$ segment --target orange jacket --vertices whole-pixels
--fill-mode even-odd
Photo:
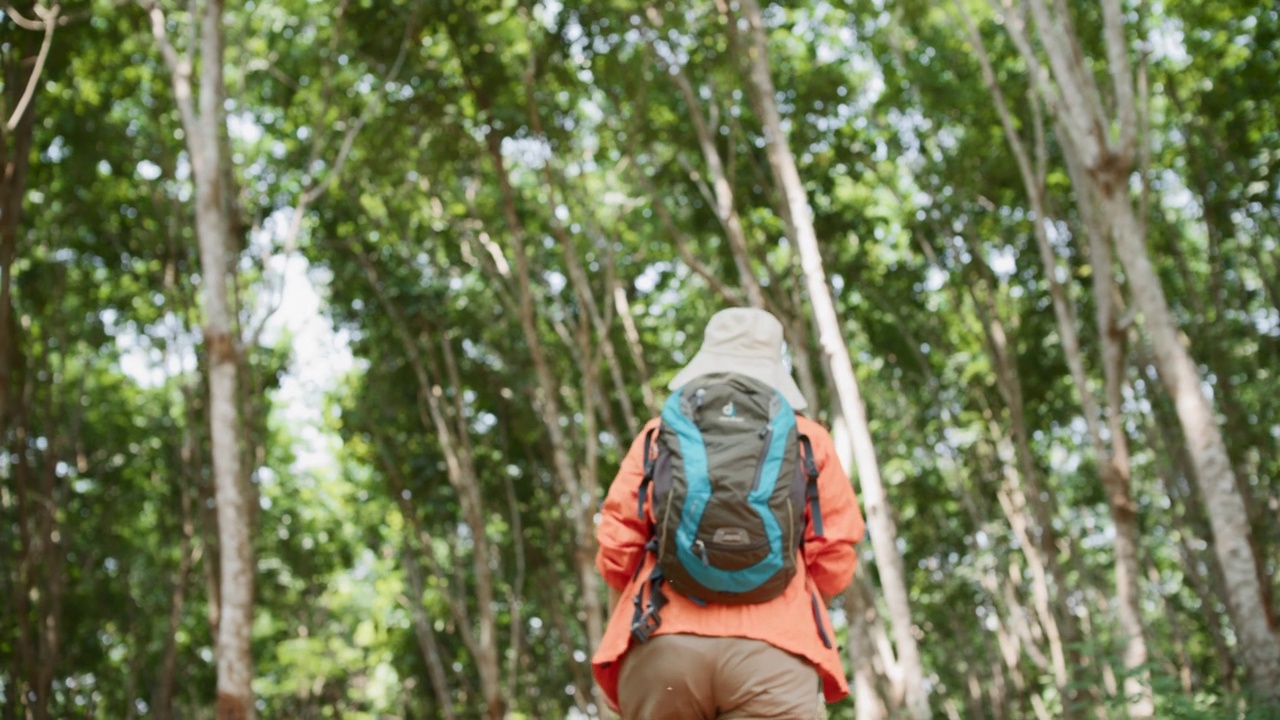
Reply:
[[[817,537],[808,523],[795,577],[782,595],[764,603],[744,605],[697,604],[666,587],[667,604],[661,611],[661,625],[654,634],[677,633],[757,639],[808,660],[819,672],[828,703],[847,696],[848,686],[836,640],[822,596],[835,597],[850,583],[856,564],[855,544],[862,539],[865,527],[852,487],[836,456],[829,432],[813,421],[797,415],[797,430],[810,438],[819,474],[817,482],[824,534]],[[620,662],[631,643],[632,600],[656,563],[656,555],[643,549],[650,536],[652,502],[646,503],[646,518],[638,517],[638,495],[643,476],[643,437],[660,422],[654,418],[632,444],[604,501],[597,536],[599,546],[596,565],[607,584],[622,593],[593,659],[593,675],[615,709]]]

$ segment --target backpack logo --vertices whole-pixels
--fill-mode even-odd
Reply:
[[[738,412],[737,407],[733,401],[731,401],[723,406],[721,412],[721,421],[726,422],[744,422],[743,418],[737,416]]]

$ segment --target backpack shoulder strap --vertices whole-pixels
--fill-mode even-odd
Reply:
[[[643,451],[644,465],[644,473],[642,481],[639,487],[638,500],[638,517],[645,518],[644,506],[649,487],[653,480],[656,461],[653,443],[654,437],[660,426],[648,429],[645,435]]]
[[[815,536],[821,537],[824,535],[821,511],[817,483],[819,472],[817,468],[812,445],[808,435],[798,434],[802,464],[807,477],[806,488],[806,498],[809,505],[811,521]]]

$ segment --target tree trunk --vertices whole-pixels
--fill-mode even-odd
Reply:
[[[151,696],[150,711],[159,720],[169,720],[174,717],[173,700],[179,650],[178,635],[185,606],[186,591],[195,551],[193,546],[195,533],[194,520],[192,513],[192,489],[186,485],[190,476],[180,478],[181,538],[179,545],[179,565],[173,575],[167,630],[164,649]],[[192,455],[190,446],[195,440],[189,435],[185,440],[182,454],[185,466]]]
[[[234,277],[229,249],[230,235],[222,146],[223,50],[223,1],[207,0],[200,23],[200,86],[198,119],[187,135],[195,172],[196,219],[201,261],[205,348],[208,356],[210,419],[220,555],[220,616],[216,641],[217,671],[217,713],[220,720],[252,719],[255,714],[251,684],[253,670],[250,650],[253,592],[253,564],[249,528],[250,512],[242,484],[238,389],[237,341],[233,333],[233,319],[228,294],[228,280]]]
[[[1149,658],[1144,634],[1140,602],[1138,508],[1132,497],[1129,441],[1123,414],[1123,391],[1125,372],[1124,330],[1120,325],[1120,309],[1117,305],[1118,294],[1110,245],[1101,227],[1094,198],[1088,196],[1079,202],[1089,240],[1089,255],[1093,272],[1093,287],[1104,377],[1106,417],[1110,444],[1109,455],[1098,458],[1116,532],[1115,547],[1115,576],[1120,634],[1123,645],[1123,659],[1126,670],[1125,695],[1133,700],[1127,705],[1130,717],[1150,717],[1154,715],[1154,702],[1148,673],[1143,669]],[[1070,158],[1068,164],[1076,177],[1076,162]]]
[[[199,21],[199,42],[200,88],[198,113],[192,97],[191,72],[195,57],[180,58],[168,40],[165,16],[154,0],[140,0],[150,15],[152,29],[170,76],[194,171],[197,236],[200,250],[205,348],[209,381],[209,414],[216,507],[220,573],[215,648],[217,659],[217,715],[220,720],[250,720],[256,715],[251,686],[252,675],[251,642],[254,570],[250,532],[252,509],[247,502],[241,469],[241,429],[239,424],[237,343],[228,285],[235,275],[230,249],[231,225],[222,129],[223,75],[223,0],[208,0]]]
[[[753,271],[746,236],[737,207],[731,179],[726,173],[715,139],[715,128],[710,127],[703,115],[700,101],[683,67],[673,66],[668,74],[685,100],[692,125],[702,153],[713,191],[713,197],[709,198],[727,239],[736,268],[750,306],[756,308],[765,308],[764,295]],[[656,27],[662,27],[662,18],[651,5],[647,10],[647,14]]]
[[[4,641],[12,647],[13,666],[10,673],[19,701],[12,703],[16,717],[20,707],[28,707],[29,676],[38,664],[32,631],[30,600],[34,560],[32,544],[33,485],[30,474],[21,458],[26,452],[25,412],[21,409],[24,356],[19,346],[20,328],[15,319],[13,289],[13,267],[18,255],[18,238],[36,115],[33,100],[28,100],[27,108],[11,129],[5,123],[9,119],[0,114],[0,193],[0,445],[15,459],[10,472],[13,494],[2,493],[11,503],[16,516],[18,553],[13,562],[8,614],[13,620],[12,626],[4,629]],[[22,56],[5,63],[5,108],[16,106],[32,79],[23,72],[29,66],[24,52]],[[37,697],[32,713],[37,715],[42,698]]]
[[[595,569],[594,518],[600,494],[593,472],[580,477],[570,457],[570,444],[560,423],[562,413],[558,398],[560,385],[548,361],[538,327],[533,294],[531,289],[529,261],[525,247],[525,231],[517,213],[516,200],[501,151],[498,133],[489,133],[488,148],[503,198],[503,211],[508,223],[508,231],[514,263],[520,328],[529,351],[537,384],[534,394],[534,402],[550,443],[552,466],[570,499],[571,507],[570,518],[573,530],[573,558],[578,580],[589,654],[599,645],[604,626],[599,577]],[[593,682],[590,690],[597,709],[606,707],[604,698],[598,687]],[[488,99],[474,90],[479,104],[488,112]]]
[[[889,610],[899,664],[903,673],[906,693],[905,702],[909,716],[921,720],[932,717],[924,681],[924,673],[913,623],[903,561],[896,545],[897,531],[883,486],[865,408],[829,288],[811,216],[811,208],[792,153],[781,126],[767,54],[767,41],[757,0],[742,0],[741,8],[749,27],[750,84],[767,139],[766,150],[772,172],[785,198],[787,232],[798,247],[818,330],[823,359],[831,369],[840,410],[852,433],[855,462],[875,554],[875,561]],[[738,22],[720,2],[732,28]]]
[[[7,432],[14,399],[13,381],[16,334],[14,323],[12,288],[12,272],[18,249],[18,238],[36,118],[35,101],[33,96],[28,98],[23,113],[13,118],[12,126],[5,124],[8,119],[0,115],[0,433]],[[27,87],[36,84],[26,57],[17,57],[4,64],[4,108],[17,108]],[[27,44],[15,42],[14,47]]]
[[[868,617],[874,614],[874,608],[865,607],[860,581],[856,578],[844,594],[844,608],[849,620],[848,632],[849,654],[853,669],[853,691],[856,720],[885,720],[888,716],[881,690],[880,676],[876,673],[874,660],[876,651],[869,634]],[[859,573],[865,572],[860,568]]]
[[[453,709],[452,698],[434,630],[423,605],[424,584],[420,567],[413,555],[414,547],[412,543],[406,543],[402,550],[402,560],[409,586],[409,608],[413,623],[415,635],[426,666],[433,691],[442,716],[446,720],[454,720],[456,716]]]

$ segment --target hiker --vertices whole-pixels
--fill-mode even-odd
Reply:
[[[827,430],[797,413],[808,405],[783,363],[781,323],[766,311],[738,308],[717,312],[708,323],[699,353],[670,381],[671,394],[660,417],[649,421],[631,446],[602,506],[597,567],[610,589],[612,616],[592,663],[594,677],[623,720],[728,719],[810,720],[818,715],[818,684],[827,703],[846,697],[848,686],[826,605],[850,583],[856,563],[855,545],[863,536],[865,522]]]

